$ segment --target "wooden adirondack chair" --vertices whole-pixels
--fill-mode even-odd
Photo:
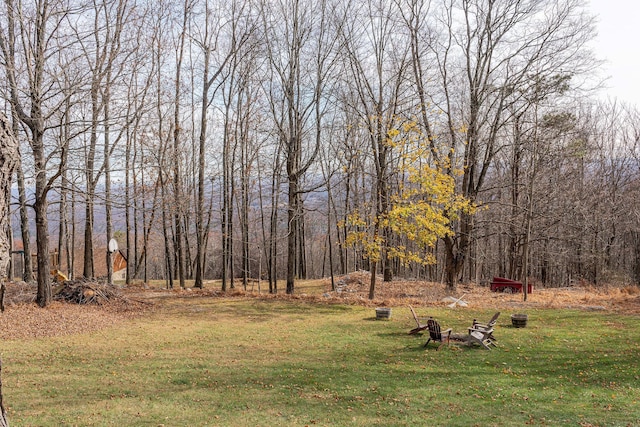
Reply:
[[[470,329],[482,330],[484,331],[491,330],[492,332],[488,335],[491,341],[494,346],[496,345],[494,342],[498,340],[493,336],[493,329],[501,312],[496,312],[493,316],[488,323],[484,324],[480,323],[474,318],[472,326]]]
[[[452,331],[452,328],[442,331],[440,326],[438,322],[431,317],[428,319],[427,326],[430,336],[424,346],[426,348],[430,341],[441,342],[437,349],[438,351],[445,342],[449,345]]]
[[[422,324],[419,318],[416,314],[413,308],[409,304],[409,307],[411,311],[415,321],[417,325],[417,327],[409,331],[409,334],[416,334],[424,330],[428,329],[428,325],[424,324]]]
[[[492,335],[493,329],[481,329],[469,328],[469,333],[467,341],[468,345],[475,343],[480,345],[487,350],[491,350],[490,345],[495,345],[495,343],[491,340],[490,336]]]

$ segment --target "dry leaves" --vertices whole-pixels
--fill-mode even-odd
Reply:
[[[105,328],[130,317],[126,311],[114,310],[99,306],[91,306],[54,302],[49,306],[43,309],[32,303],[13,305],[9,306],[0,316],[0,338],[5,340],[10,339],[24,339],[92,332]]]
[[[315,281],[313,287],[301,287],[294,295],[259,293],[235,289],[224,293],[212,286],[204,289],[172,290],[132,288],[123,290],[121,296],[102,301],[102,305],[89,305],[56,301],[46,308],[39,308],[35,303],[35,286],[22,283],[7,283],[6,309],[0,316],[0,339],[23,339],[91,332],[96,331],[137,315],[155,307],[149,302],[163,298],[239,298],[282,299],[314,303],[401,307],[409,305],[446,307],[448,303],[442,300],[448,296],[460,297],[465,294],[464,300],[469,304],[468,308],[456,308],[456,310],[476,309],[563,308],[610,311],[640,314],[640,288],[634,286],[626,287],[576,287],[535,289],[525,303],[521,294],[504,294],[491,292],[487,286],[460,285],[453,296],[445,285],[417,280],[395,280],[390,283],[376,282],[376,300],[368,300],[370,277],[367,272],[356,272],[336,279],[336,290],[332,292],[329,279]],[[73,295],[82,295],[81,299],[105,293],[104,289],[91,286],[76,286],[68,291]]]
[[[91,332],[99,330],[136,315],[147,309],[147,304],[131,300],[125,297],[113,298],[102,305],[90,305],[55,301],[45,308],[38,307],[35,303],[36,287],[22,282],[8,283],[5,298],[6,309],[0,316],[0,339],[24,339],[53,336],[57,336]],[[72,285],[69,289],[96,289],[101,295],[105,292],[98,286],[94,284],[88,287]]]

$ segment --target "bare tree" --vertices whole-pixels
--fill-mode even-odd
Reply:
[[[175,236],[174,241],[176,256],[177,274],[181,288],[185,288],[185,265],[183,241],[184,239],[183,231],[185,227],[182,222],[182,214],[184,202],[181,182],[182,178],[181,173],[182,154],[181,145],[181,119],[180,111],[182,82],[181,77],[185,47],[185,41],[187,34],[187,25],[193,4],[193,0],[185,0],[182,7],[182,23],[178,38],[176,53],[174,101],[173,134],[173,160],[172,177],[174,201],[174,224]]]
[[[66,44],[61,41],[64,36],[62,29],[66,27],[62,23],[67,17],[66,4],[61,2],[38,1],[28,6],[12,0],[6,0],[4,13],[6,26],[0,29],[0,45],[11,105],[17,116],[29,131],[29,144],[34,161],[35,177],[35,199],[33,205],[35,213],[37,252],[37,280],[38,288],[36,300],[41,307],[47,306],[52,299],[49,278],[49,235],[47,211],[49,203],[47,197],[65,165],[60,162],[60,149],[46,140],[47,122],[58,110],[65,98],[55,71],[60,66],[59,57],[51,52],[61,53],[59,48]],[[50,163],[57,151],[58,157],[57,166],[52,174],[48,173]]]
[[[211,105],[228,74],[228,66],[236,54],[248,40],[253,31],[253,25],[250,18],[248,2],[233,2],[228,14],[222,4],[210,4],[207,0],[204,10],[204,21],[199,29],[196,39],[196,43],[202,51],[203,69],[201,79],[201,93],[200,126],[198,141],[197,172],[196,237],[195,286],[201,288],[203,284],[206,236],[208,222],[205,217],[206,179],[206,154],[209,120],[209,110]],[[222,226],[223,242],[223,271],[227,271],[229,259],[224,257],[225,249],[229,243],[227,238],[231,225],[228,221],[228,210],[223,210],[223,222]],[[226,127],[223,131],[223,139],[228,137]],[[223,290],[226,289],[226,275],[222,284]]]
[[[394,4],[389,2],[372,0],[366,3],[360,12],[363,22],[346,34],[349,57],[349,64],[355,85],[358,102],[354,107],[367,131],[374,170],[374,195],[371,200],[374,207],[373,229],[371,240],[379,249],[370,258],[371,280],[369,294],[369,298],[374,299],[378,263],[382,264],[385,281],[390,281],[393,273],[387,247],[391,242],[391,230],[386,226],[382,226],[391,206],[391,198],[393,174],[393,162],[397,160],[393,152],[393,145],[390,141],[389,131],[394,128],[402,108],[409,55],[409,47],[402,33],[397,32],[395,26],[398,20],[397,9]]]
[[[336,28],[342,25],[343,19],[338,15],[331,15],[335,5],[327,1],[314,2],[294,0],[268,3],[263,3],[262,16],[270,73],[265,87],[278,140],[282,147],[287,179],[287,252],[286,293],[293,294],[296,275],[305,276],[304,203],[303,195],[310,189],[305,188],[303,179],[316,160],[322,139],[320,126],[324,109],[323,101],[328,92],[330,77],[336,63],[335,51],[338,33]]]
[[[93,8],[84,12],[93,20],[81,20],[71,25],[80,44],[80,48],[90,74],[88,108],[90,112],[89,139],[84,151],[86,184],[85,193],[84,256],[83,277],[94,278],[94,222],[97,186],[103,176],[105,191],[106,239],[107,243],[113,236],[111,190],[111,156],[124,134],[125,129],[131,117],[114,117],[114,96],[116,92],[116,83],[124,71],[131,51],[127,50],[126,29],[132,17],[132,7],[127,0],[107,0],[93,4]],[[119,132],[113,137],[113,122],[123,123],[122,127],[118,127]],[[102,163],[98,157],[98,149],[102,147]],[[107,260],[108,276],[112,274],[110,268],[111,263]]]
[[[522,95],[515,89],[533,85],[538,80],[565,73],[562,70],[571,70],[572,75],[581,75],[593,66],[586,45],[592,36],[592,19],[585,14],[581,3],[573,0],[532,2],[524,1],[487,2],[474,0],[450,1],[444,6],[441,23],[445,28],[443,41],[433,46],[446,46],[442,51],[436,50],[445,97],[440,107],[447,115],[451,146],[460,152],[462,174],[461,193],[476,203],[479,197],[496,153],[501,149],[501,133],[512,118],[512,111],[509,107],[522,100]],[[468,257],[473,237],[474,222],[472,215],[462,214],[456,235],[445,238],[447,285],[453,288]]]

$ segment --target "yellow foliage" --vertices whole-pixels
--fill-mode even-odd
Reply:
[[[423,253],[425,249],[433,247],[439,238],[454,234],[451,223],[459,218],[460,213],[474,214],[477,207],[467,199],[460,195],[455,193],[455,182],[454,178],[435,169],[427,166],[408,168],[408,179],[409,185],[403,186],[401,192],[393,198],[393,206],[388,215],[388,224],[394,232],[412,242],[421,252],[417,253],[405,247],[397,247],[389,252],[405,263],[413,262],[428,263],[436,262],[432,254]]]
[[[56,269],[53,269],[49,271],[53,277],[54,280],[58,283],[62,283],[66,281],[68,281],[68,279],[66,275],[60,271]]]
[[[398,186],[398,192],[390,197],[391,208],[377,217],[365,217],[358,211],[349,215],[346,222],[343,226],[348,228],[346,244],[361,247],[364,257],[379,262],[383,249],[387,250],[388,254],[404,263],[432,264],[436,261],[434,255],[429,251],[440,238],[454,234],[453,225],[459,218],[462,213],[472,215],[476,212],[477,206],[456,192],[455,177],[464,172],[453,164],[455,151],[451,148],[433,146],[433,140],[428,140],[422,133],[416,121],[408,120],[398,121],[386,126],[385,144],[393,149],[398,149],[401,161],[397,171],[398,176],[405,176],[405,182]],[[388,247],[378,230],[387,226],[391,231],[404,240],[412,243],[411,248],[404,246]],[[450,156],[441,157],[441,163],[433,167],[429,166],[434,151],[439,152],[440,148],[444,152],[449,151]],[[467,132],[466,125],[461,125],[460,132]]]
[[[419,131],[417,127],[417,123],[414,121],[409,121],[402,124],[402,130],[404,133],[408,133],[412,131]]]

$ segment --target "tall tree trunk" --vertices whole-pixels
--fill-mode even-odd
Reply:
[[[242,277],[243,289],[247,290],[247,286],[250,272],[250,253],[249,230],[249,172],[250,168],[249,161],[248,148],[249,142],[245,131],[241,131],[242,137],[240,138],[242,143],[241,152],[241,165],[242,169],[241,176],[241,201],[240,218],[242,242]],[[244,123],[240,125],[244,128]]]
[[[49,188],[46,175],[46,160],[44,152],[44,147],[43,134],[39,131],[34,131],[33,138],[34,149],[35,167],[36,172],[35,185],[36,196],[34,204],[36,227],[37,265],[37,294],[36,301],[40,307],[44,307],[50,304],[52,298],[51,287],[49,279],[49,232],[47,212],[48,208],[48,203],[47,196]]]
[[[269,292],[276,295],[278,291],[277,282],[278,278],[277,261],[277,230],[278,212],[277,205],[272,205],[270,217],[269,238],[268,248],[269,248],[268,254],[269,286]],[[277,190],[272,190],[272,200],[277,201],[278,197],[273,194]]]
[[[106,248],[107,283],[112,285],[113,279],[113,262],[111,249],[108,247],[110,242],[113,237],[113,222],[112,217],[111,188],[110,143],[110,114],[111,90],[110,86],[111,82],[111,71],[109,66],[109,71],[107,72],[106,85],[103,96],[104,100],[104,133],[103,137],[104,141],[104,159],[103,161],[105,177],[105,210],[106,236],[107,250]]]
[[[0,112],[0,282],[4,287],[4,281],[7,274],[7,268],[10,262],[11,256],[11,245],[12,235],[10,231],[9,214],[9,203],[11,195],[11,187],[14,169],[18,165],[19,161],[18,141],[14,136],[11,126],[5,115]],[[3,293],[0,304],[4,310]],[[0,417],[4,414],[0,412]]]
[[[20,206],[20,221],[21,235],[23,243],[23,263],[22,280],[30,284],[34,280],[33,273],[33,269],[31,253],[31,235],[29,227],[29,219],[27,207],[27,201],[25,183],[25,179],[21,161],[18,158],[18,164],[16,170],[18,193],[18,198]]]
[[[181,289],[185,287],[185,273],[183,239],[182,206],[184,202],[182,193],[180,164],[182,159],[180,147],[180,136],[181,124],[180,109],[181,79],[181,73],[188,19],[190,11],[190,0],[186,0],[183,6],[183,13],[182,28],[180,33],[179,46],[177,54],[176,73],[175,78],[173,140],[173,167],[174,215],[175,241],[174,243],[176,254],[177,273]]]
[[[131,186],[135,195],[135,187],[132,183],[132,175],[135,181],[135,173],[133,173],[135,166],[134,162],[135,156],[135,147],[136,137],[128,132],[127,135],[125,150],[125,164],[124,193],[125,199],[125,240],[126,274],[125,283],[128,287],[132,282],[132,277],[134,262],[138,254],[132,250],[132,239],[137,239],[137,228],[134,223],[134,232],[132,237],[132,217],[131,213],[133,208],[135,216],[135,207],[133,204],[131,194]]]
[[[296,277],[305,280],[308,278],[307,273],[307,249],[305,227],[305,218],[303,214],[298,216],[296,232],[297,257],[296,268]],[[303,205],[301,196],[298,194],[298,200],[296,204],[301,210]]]
[[[276,295],[278,290],[277,287],[277,239],[278,207],[280,198],[279,183],[279,168],[280,148],[278,148],[275,155],[276,165],[273,170],[271,182],[271,195],[270,200],[271,204],[269,228],[268,251],[267,257],[269,286],[269,292]]]
[[[222,196],[221,242],[222,248],[222,290],[226,292],[231,261],[231,241],[230,237],[231,229],[231,216],[230,212],[232,209],[231,202],[230,179],[230,148],[228,122],[226,122],[223,140],[223,148],[222,161],[223,165]],[[225,116],[227,121],[229,116],[228,107]]]
[[[294,294],[294,287],[296,267],[296,257],[297,241],[296,237],[298,226],[298,221],[299,217],[297,211],[299,207],[297,206],[298,196],[298,184],[297,175],[290,172],[295,170],[290,159],[287,166],[289,175],[288,198],[288,204],[287,217],[288,221],[287,238],[287,264],[286,287],[286,294]]]
[[[93,77],[92,85],[90,95],[92,111],[91,118],[91,126],[90,139],[85,156],[86,160],[85,169],[86,182],[85,189],[84,253],[83,266],[83,277],[89,279],[93,279],[95,275],[94,266],[94,257],[93,238],[94,216],[95,193],[97,177],[95,171],[95,164],[96,148],[98,141],[98,132],[100,108],[99,103],[100,76],[96,73]]]
[[[161,165],[159,174],[161,198],[162,202],[162,228],[164,243],[164,251],[165,257],[164,261],[166,270],[165,277],[167,289],[173,289],[174,285],[174,269],[173,258],[171,255],[173,248],[171,245],[171,239],[169,238],[170,228],[167,212],[168,210],[166,193],[164,189],[166,184],[162,170],[163,167]]]
[[[66,265],[67,277],[72,278],[71,269],[69,263],[69,247],[68,243],[69,235],[69,220],[67,216],[68,212],[67,200],[70,186],[68,176],[68,171],[66,168],[62,171],[61,182],[61,186],[59,204],[59,213],[58,254],[59,259],[57,268],[62,270],[62,257],[63,251],[66,255]],[[60,135],[61,145],[70,140],[70,122],[69,113],[70,103],[67,101],[61,125],[61,137]],[[68,150],[64,150],[62,162],[67,163]]]
[[[83,277],[90,279],[94,277],[94,266],[93,262],[94,258],[93,249],[93,202],[91,192],[93,191],[88,188],[85,196],[85,200],[84,245],[83,270]]]
[[[71,230],[67,237],[66,247],[67,259],[67,263],[69,270],[69,279],[75,279],[76,245],[76,213],[77,201],[75,192],[71,192],[71,202],[70,213],[71,211],[70,220]]]
[[[205,149],[207,126],[207,114],[209,94],[208,77],[209,79],[209,49],[205,47],[203,80],[200,129],[198,151],[198,183],[196,211],[196,267],[194,288],[203,288],[204,263],[205,251],[205,234],[204,219],[205,211],[204,207],[205,193]]]

